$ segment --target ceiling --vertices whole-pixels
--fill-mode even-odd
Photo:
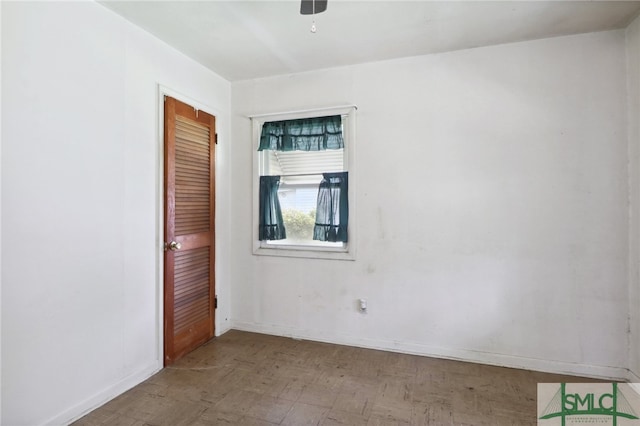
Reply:
[[[369,62],[491,45],[626,27],[640,13],[640,1],[363,1],[329,0],[327,11],[313,16],[299,14],[300,4],[299,0],[263,1],[104,1],[100,3],[184,53],[229,81],[236,81]],[[317,29],[316,33],[311,33],[310,28],[314,17]]]

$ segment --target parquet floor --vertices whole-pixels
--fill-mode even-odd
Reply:
[[[168,426],[191,425],[369,425],[536,425],[536,383],[541,382],[584,382],[592,380],[573,377],[394,353],[264,335],[232,330],[201,347],[173,365],[77,421],[74,426],[104,425],[125,426],[164,425]]]

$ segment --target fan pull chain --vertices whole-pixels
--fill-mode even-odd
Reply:
[[[316,33],[317,30],[315,22],[315,18],[314,18],[312,20],[311,30],[310,28],[311,33]],[[312,14],[313,18],[315,15],[315,0],[312,0]]]

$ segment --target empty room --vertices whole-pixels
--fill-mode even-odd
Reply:
[[[75,425],[551,425],[590,420],[621,425],[640,424],[640,314],[640,1],[351,1],[347,0],[217,1],[82,1],[66,2],[1,1],[0,278],[0,424],[8,426]],[[614,389],[589,400],[576,384]],[[556,384],[548,399],[539,383]]]

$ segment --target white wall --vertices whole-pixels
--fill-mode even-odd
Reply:
[[[636,382],[640,382],[640,16],[626,29],[627,48],[628,116],[629,160],[629,197],[630,209],[629,252],[629,370],[634,375],[630,378]]]
[[[628,251],[625,31],[613,31],[519,43],[234,83],[232,87],[232,226],[237,234],[232,246],[232,307],[234,328],[551,371],[624,378],[627,373]],[[345,104],[357,103],[357,175],[350,177],[357,185],[358,216],[351,223],[358,227],[357,258],[355,262],[251,256],[251,147],[249,114]],[[356,298],[368,298],[369,312],[365,315],[356,312]]]
[[[2,305],[2,244],[2,199],[1,195],[2,181],[2,166],[1,168],[2,160],[2,107],[1,109],[2,102],[0,102],[0,308]],[[0,312],[0,371],[2,368],[2,341],[1,337],[2,333],[2,316]],[[0,423],[2,418],[2,397],[1,372],[0,375]],[[2,34],[2,4],[0,1],[0,35]],[[0,82],[2,82],[2,55],[0,55]],[[2,98],[2,84],[0,84],[0,101]],[[2,40],[0,36],[0,49],[1,51],[1,44]]]
[[[231,84],[94,2],[2,2],[2,292],[2,425],[63,424],[145,378],[161,366],[159,315],[160,288],[159,181],[160,137],[158,84],[164,85],[208,107],[218,116],[219,144],[217,182],[223,189],[229,185],[228,149],[230,90]],[[225,251],[218,251],[218,288],[221,298],[217,321],[218,333],[228,328],[229,306],[229,258]],[[219,191],[217,205],[218,245],[228,246],[229,204],[227,191]]]

